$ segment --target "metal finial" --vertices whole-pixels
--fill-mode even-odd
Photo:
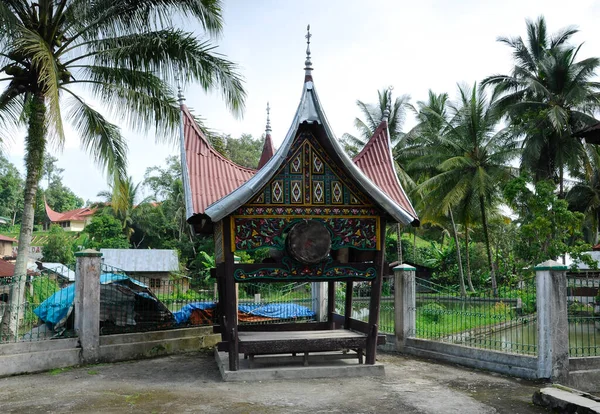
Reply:
[[[305,37],[307,40],[306,58],[305,63],[305,70],[306,75],[310,75],[310,72],[312,69],[311,55],[310,48],[310,39],[312,36],[310,32],[310,25],[307,25],[307,35],[306,33]]]
[[[392,91],[393,87],[389,87],[387,91],[386,90],[387,98],[386,107],[383,113],[383,119],[387,122],[389,121],[389,117],[391,113],[391,109]]]
[[[176,73],[175,78],[175,79],[177,83],[177,95],[178,101],[180,105],[183,105],[185,98],[183,94],[182,86],[181,85],[179,73]]]
[[[271,131],[270,116],[270,109],[269,102],[267,102],[267,118],[266,129],[266,133],[267,135],[271,133],[272,129]]]

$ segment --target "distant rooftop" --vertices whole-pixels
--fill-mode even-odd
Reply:
[[[127,272],[179,272],[179,267],[178,256],[176,250],[157,249],[100,249],[103,261],[105,265],[114,267]]]

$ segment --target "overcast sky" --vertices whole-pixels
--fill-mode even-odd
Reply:
[[[429,88],[437,93],[446,92],[455,98],[457,82],[475,83],[492,74],[510,72],[512,61],[509,47],[495,41],[498,36],[525,36],[525,20],[545,16],[550,34],[568,25],[576,25],[581,31],[572,38],[575,43],[585,42],[578,59],[600,55],[600,2],[593,0],[543,0],[508,0],[496,1],[474,0],[360,1],[354,0],[224,0],[225,27],[221,38],[216,40],[218,51],[240,65],[248,97],[243,118],[237,119],[228,112],[218,92],[206,94],[198,87],[189,84],[185,89],[186,103],[212,130],[236,136],[247,132],[258,138],[265,131],[266,103],[270,101],[273,135],[276,147],[286,134],[299,101],[304,73],[306,24],[311,24],[311,46],[315,85],[331,125],[338,138],[345,132],[354,133],[353,120],[359,113],[355,103],[357,99],[375,103],[378,89],[393,85],[395,95],[410,94],[413,103],[426,99]],[[95,200],[98,192],[107,188],[106,179],[85,152],[80,151],[77,135],[69,128],[63,150],[50,150],[59,160],[59,167],[64,168],[64,183],[85,200]],[[156,143],[154,135],[141,135],[122,127],[129,144],[129,172],[137,183],[142,180],[146,168],[162,164],[167,155],[178,153],[176,144]],[[12,163],[23,169],[22,134],[4,146]],[[415,122],[409,114],[404,128],[409,129]],[[176,136],[162,138],[175,142]]]

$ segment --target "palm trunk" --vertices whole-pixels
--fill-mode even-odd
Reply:
[[[453,230],[456,248],[458,265],[459,269],[459,275],[460,293],[462,297],[466,297],[466,293],[464,277],[462,262],[458,235],[455,223],[453,216],[452,209],[449,209],[450,216]]]
[[[417,262],[416,257],[416,228],[413,228],[413,260],[415,263]]]
[[[10,306],[6,307],[1,329],[2,337],[17,338],[19,323],[22,318],[26,281],[28,255],[32,237],[35,207],[35,198],[42,169],[44,152],[46,144],[46,127],[45,123],[46,109],[43,95],[39,93],[32,96],[31,111],[26,142],[26,152],[25,159],[27,172],[25,185],[23,211],[15,268],[15,280],[11,285],[9,296],[9,302]]]
[[[480,206],[482,217],[482,222],[484,233],[485,240],[488,259],[488,263],[490,267],[490,274],[493,292],[494,296],[498,296],[498,291],[496,278],[492,256],[490,243],[489,238],[489,233],[488,229],[486,213],[485,208],[485,202],[483,197],[478,198],[480,202]]]
[[[468,284],[469,288],[472,293],[475,293],[475,290],[473,286],[472,281],[470,265],[470,251],[469,253],[470,242],[469,229],[468,224],[465,223],[465,233],[466,255],[466,271]]]

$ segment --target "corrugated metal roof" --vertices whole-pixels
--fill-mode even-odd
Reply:
[[[356,165],[363,171],[363,173],[394,201],[401,206],[412,215],[414,219],[418,221],[418,217],[399,181],[391,151],[391,145],[389,134],[388,123],[384,120],[380,124],[368,142],[362,150],[353,160]]]
[[[271,136],[268,132],[265,137],[265,140],[262,153],[257,168],[260,169],[271,159],[275,152],[274,146],[272,140]]]
[[[179,272],[179,267],[177,251],[173,250],[159,249],[100,249],[104,264],[110,266],[129,272]]]
[[[15,265],[13,264],[0,259],[0,277],[10,277],[14,275]]]
[[[48,270],[58,275],[67,279],[72,282],[75,281],[75,272],[67,267],[67,266],[61,263],[53,262],[39,262],[42,270]]]
[[[44,201],[47,215],[51,222],[58,222],[72,220],[84,220],[88,217],[94,214],[96,210],[95,208],[87,208],[87,207],[76,209],[61,213],[53,211],[47,203],[48,202]]]
[[[186,106],[182,104],[183,120],[183,128],[185,151],[185,156],[193,211],[188,213],[188,218],[193,214],[203,214],[207,206],[231,193],[255,174],[256,170],[240,166],[229,160],[214,149],[196,123]]]
[[[7,236],[1,235],[0,233],[0,241],[11,242],[16,242],[18,241],[14,239]]]

